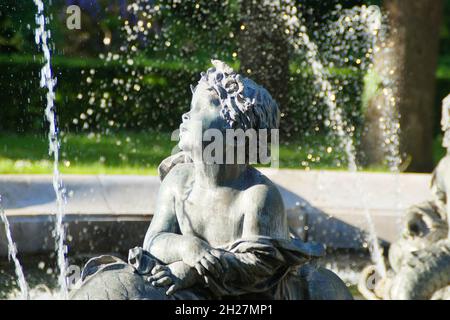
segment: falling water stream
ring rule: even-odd
[[[371,250],[372,259],[377,266],[377,271],[384,277],[386,273],[386,267],[384,262],[383,251],[379,244],[374,224],[368,207],[367,196],[364,192],[362,186],[361,176],[357,175],[358,168],[356,162],[356,152],[354,147],[352,138],[349,133],[346,133],[345,126],[342,115],[341,109],[339,109],[336,103],[336,93],[334,92],[330,82],[326,79],[323,65],[317,57],[317,47],[310,39],[307,34],[303,31],[301,39],[307,49],[307,58],[311,64],[317,87],[325,91],[324,100],[328,107],[329,117],[333,131],[337,134],[341,142],[341,146],[346,153],[348,161],[348,170],[353,173],[356,181],[356,189],[360,194],[360,199],[362,199],[362,205],[367,222],[368,228],[368,240],[371,246]]]
[[[18,280],[18,284],[20,289],[20,298],[25,300],[29,299],[29,294],[28,285],[25,278],[22,267],[17,257],[17,249],[16,245],[13,240],[11,232],[10,225],[5,212],[2,205],[2,197],[0,194],[0,216],[5,228],[5,232],[8,244],[8,256],[13,262],[15,266],[15,272]]]
[[[53,156],[53,186],[56,196],[57,212],[55,232],[57,244],[57,260],[60,273],[58,279],[61,290],[60,295],[62,299],[67,299],[67,286],[65,277],[67,268],[65,238],[65,230],[63,220],[65,213],[65,208],[66,198],[59,170],[59,155],[60,143],[58,135],[58,129],[56,117],[56,112],[54,103],[55,97],[55,92],[56,78],[53,78],[51,63],[51,53],[48,42],[51,35],[49,30],[46,30],[47,23],[44,12],[44,3],[40,0],[33,0],[37,8],[36,19],[37,27],[35,30],[35,39],[36,43],[43,53],[45,63],[41,70],[40,86],[47,89],[45,115],[49,125],[49,154]]]
[[[314,76],[314,81],[317,88],[324,93],[323,99],[328,108],[328,117],[329,125],[333,131],[339,138],[341,149],[345,151],[347,158],[349,171],[354,174],[356,185],[356,189],[362,202],[365,217],[367,221],[368,231],[367,239],[370,245],[370,250],[372,259],[375,264],[379,275],[383,277],[386,275],[386,268],[383,255],[383,251],[378,241],[374,223],[368,206],[367,199],[368,195],[364,193],[362,186],[361,176],[357,175],[358,167],[356,163],[356,153],[351,132],[354,130],[348,129],[343,117],[342,111],[337,104],[337,94],[329,80],[328,72],[319,57],[319,53],[317,45],[312,41],[308,35],[306,26],[302,24],[299,18],[287,12],[284,15],[285,22],[290,34],[293,36],[294,48],[306,48],[306,58]],[[380,27],[382,17],[378,7],[372,6],[368,8],[368,13],[367,27],[374,36]]]

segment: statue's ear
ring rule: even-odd
[[[193,162],[191,157],[190,154],[184,151],[181,151],[163,160],[158,167],[158,173],[161,181],[165,180],[164,179],[170,171],[171,170],[177,165],[183,163],[191,163]]]

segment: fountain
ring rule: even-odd
[[[311,68],[314,76],[317,89],[324,93],[323,98],[328,108],[328,119],[324,121],[330,126],[332,130],[338,137],[341,144],[341,149],[346,151],[349,172],[355,173],[359,170],[356,161],[356,152],[353,143],[352,130],[347,128],[342,113],[336,102],[337,93],[328,79],[329,75],[324,66],[320,60],[317,46],[310,39],[305,26],[301,24],[299,17],[290,14],[287,10],[284,15],[286,26],[289,30],[294,46],[297,50],[301,50],[305,47],[307,60]],[[386,272],[382,248],[380,246],[372,218],[366,202],[366,195],[362,192],[360,196],[363,202],[365,216],[367,220],[368,230],[368,239],[373,261],[376,263],[378,274],[385,276]],[[381,29],[382,21],[381,11],[378,7],[373,6],[354,9],[357,12],[358,22],[367,26],[369,35],[375,39]],[[351,17],[354,12],[344,12],[339,22],[345,21],[350,22],[355,19]],[[360,178],[356,178],[357,183],[356,190],[362,191]],[[399,152],[395,149],[392,149],[393,152]],[[377,40],[372,40],[373,45]]]
[[[273,14],[281,15],[291,46],[299,57],[305,56],[302,73],[313,78],[312,90],[325,106],[326,110],[324,117],[317,119],[332,137],[328,136],[332,141],[337,136],[338,148],[331,148],[331,142],[326,141],[326,153],[331,153],[343,151],[357,197],[361,200],[366,221],[367,240],[370,251],[377,275],[384,279],[390,275],[384,263],[383,250],[378,240],[371,211],[369,195],[364,192],[364,181],[362,176],[358,174],[358,163],[355,143],[357,130],[348,117],[342,92],[345,83],[334,80],[331,74],[334,62],[339,59],[344,60],[346,45],[330,44],[331,49],[340,47],[341,52],[337,53],[322,52],[323,48],[315,42],[314,33],[308,29],[293,1],[284,1],[281,7],[279,2],[264,1],[264,5],[274,6]],[[122,20],[122,29],[125,40],[118,48],[118,52],[101,53],[100,57],[107,65],[111,64],[118,65],[121,74],[111,79],[102,79],[98,71],[91,67],[82,72],[88,86],[98,80],[100,92],[82,87],[77,97],[87,108],[79,117],[73,119],[73,123],[92,133],[97,129],[105,135],[122,125],[116,115],[112,111],[117,101],[111,97],[115,94],[125,101],[135,100],[136,107],[146,99],[141,94],[154,67],[146,65],[141,51],[147,48],[149,29],[153,25],[152,17],[169,8],[150,4],[146,1],[137,0],[128,6],[130,17]],[[370,71],[374,59],[373,54],[380,50],[389,50],[384,41],[383,19],[379,8],[362,6],[344,10],[338,6],[333,13],[339,17],[328,26],[330,41],[339,41],[339,36],[345,36],[347,42],[360,41],[349,30],[362,33],[365,39],[362,58],[353,57],[357,70],[378,73],[383,87],[382,94],[390,108],[385,108],[380,124],[384,137],[387,161],[390,170],[398,174],[401,160],[399,155],[398,144],[399,125],[395,97],[395,83],[390,82],[389,71],[393,66],[386,66],[380,70]],[[41,86],[47,88],[47,101],[45,114],[49,124],[49,150],[53,158],[53,189],[56,196],[57,211],[56,220],[57,259],[59,271],[60,298],[67,298],[66,274],[68,270],[65,222],[65,211],[66,193],[59,170],[60,146],[60,139],[56,120],[55,91],[56,80],[52,74],[51,55],[48,40],[50,36],[44,12],[44,3],[39,0],[34,0],[38,10],[36,17],[38,28],[36,32],[36,43],[44,52],[45,63],[41,71]],[[139,274],[142,267],[149,267],[140,265],[147,257],[139,250],[138,257],[132,255],[128,263],[111,257],[105,257],[94,260],[86,266],[83,281],[91,281],[98,267],[105,271],[116,268]],[[305,160],[304,168],[309,169],[311,162],[320,162],[320,157],[316,157],[310,152]],[[100,118],[104,116],[106,127],[94,126],[91,121],[96,115]],[[103,42],[107,49],[115,39],[106,34]],[[323,184],[321,172],[315,182],[321,193]],[[167,49],[173,46],[171,39],[162,42]],[[313,227],[306,223],[300,227],[306,229]],[[236,58],[237,54],[233,52],[232,57]],[[136,110],[125,110],[132,113]],[[148,276],[144,271],[141,275]]]
[[[60,271],[59,282],[61,289],[61,298],[65,299],[67,296],[66,274],[67,264],[66,260],[67,248],[64,243],[65,241],[65,230],[63,222],[64,214],[64,208],[66,200],[65,192],[59,170],[59,155],[60,143],[58,135],[58,129],[56,115],[56,108],[54,104],[55,98],[55,92],[56,78],[53,77],[51,62],[51,53],[48,42],[50,38],[50,33],[46,28],[46,19],[44,13],[44,3],[40,0],[33,0],[37,8],[36,21],[38,26],[35,31],[35,42],[42,51],[44,55],[45,63],[41,70],[40,86],[47,89],[45,114],[46,118],[49,123],[49,131],[48,135],[49,143],[49,154],[53,156],[53,186],[56,197],[57,211],[56,218],[55,235],[57,247],[57,254],[58,266]]]
[[[0,214],[1,220],[4,224],[5,232],[8,243],[8,256],[13,262],[15,266],[15,272],[17,277],[20,290],[20,297],[25,300],[29,299],[28,286],[23,271],[22,267],[17,257],[17,248],[12,238],[10,226],[8,219],[4,210],[2,206],[2,198],[0,194]]]

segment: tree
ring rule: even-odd
[[[435,97],[435,73],[438,59],[440,26],[442,21],[443,0],[384,0],[384,6],[388,14],[388,23],[390,31],[386,41],[387,45],[391,47],[390,51],[382,51],[375,58],[374,71],[379,71],[389,61],[392,69],[388,71],[396,85],[396,106],[400,113],[400,124],[401,128],[400,145],[401,153],[406,156],[407,170],[415,172],[429,172],[432,168],[433,116],[433,108]],[[383,135],[379,125],[383,108],[389,107],[381,96],[384,84],[380,84],[379,93],[372,98],[368,105],[366,116],[366,130],[363,142],[363,147],[368,164],[378,163],[384,158],[383,151],[380,147],[383,143]]]

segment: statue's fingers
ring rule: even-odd
[[[167,269],[167,267],[163,265],[158,265],[160,264],[156,265],[155,265],[152,270],[151,273],[153,275],[155,275],[157,273]]]
[[[170,274],[167,270],[163,270],[149,277],[148,280],[150,282],[156,281],[164,277],[166,277],[170,275]]]
[[[166,276],[158,280],[152,282],[152,285],[155,286],[167,286],[172,284],[173,283],[172,279],[168,276]]]
[[[229,267],[228,261],[225,258],[222,252],[218,250],[214,249],[210,251],[211,254],[218,259],[222,266],[224,270],[227,270]]]
[[[207,253],[204,258],[208,260],[214,267],[217,273],[218,272],[220,274],[224,272],[224,270],[221,263],[219,258],[216,257],[210,253]]]
[[[206,269],[199,263],[201,262],[197,262],[194,266],[194,267],[197,271],[199,275],[204,276],[206,275]]]
[[[212,263],[204,257],[204,258],[201,259],[200,262],[203,267],[211,273],[216,276],[219,276],[218,270],[217,269],[213,263]]]
[[[166,295],[171,295],[173,294],[180,289],[181,289],[179,285],[176,283],[172,285],[171,285],[167,291],[166,290]]]
[[[209,285],[209,281],[206,270],[200,263],[201,262],[197,262],[194,266],[198,273],[202,278],[205,284],[205,285]]]

